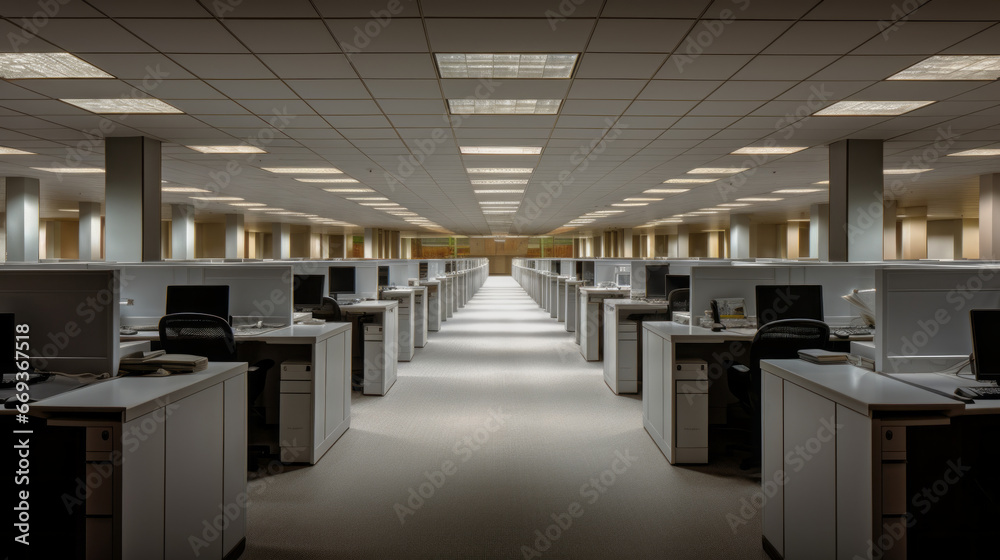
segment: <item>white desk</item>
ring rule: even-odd
[[[427,294],[426,298],[427,304],[427,329],[431,332],[437,332],[441,329],[442,313],[441,281],[437,280],[420,281],[420,285],[427,288]]]
[[[397,334],[398,324],[398,302],[393,300],[380,300],[376,301],[364,301],[360,303],[340,306],[342,313],[359,317],[371,316],[374,321],[365,323],[363,329],[359,329],[355,337],[356,347],[363,348],[360,368],[363,372],[363,394],[384,396],[396,381],[398,352]],[[352,363],[352,371],[356,368]]]
[[[245,502],[238,497],[246,492],[246,363],[211,363],[205,371],[162,377],[124,377],[97,383],[32,403],[31,413],[44,417],[49,428],[70,433],[77,430],[85,441],[85,457],[89,493],[84,502],[87,558],[107,558],[131,560],[238,557],[245,545]],[[202,535],[204,521],[217,519],[222,503],[230,517],[219,537],[194,550],[188,538]],[[76,488],[67,488],[67,495],[76,495]]]
[[[394,300],[398,302],[398,326],[397,330],[398,352],[397,360],[407,362],[412,360],[415,351],[416,333],[416,292],[406,288],[399,288],[392,290],[383,290],[380,294],[380,300]]]
[[[763,451],[762,480],[769,481],[785,472],[787,481],[775,485],[762,510],[764,548],[787,559],[873,558],[872,543],[888,543],[891,547],[874,549],[874,557],[890,559],[906,558],[912,531],[930,533],[939,530],[917,516],[913,524],[906,523],[911,504],[907,477],[932,450],[919,446],[921,434],[933,429],[959,433],[951,424],[952,417],[973,414],[997,414],[1000,410],[998,401],[978,408],[884,375],[846,365],[817,365],[798,360],[762,361]],[[966,381],[929,378],[927,374],[906,374],[894,377],[917,375],[916,380],[951,389]],[[938,478],[946,468],[944,460],[930,468]],[[796,450],[808,447],[808,461],[796,456]],[[948,486],[950,493],[967,492],[957,483]],[[964,519],[958,522],[971,535],[976,532]],[[956,549],[964,539],[946,536]]]
[[[601,359],[603,342],[603,302],[607,299],[628,297],[630,290],[626,288],[610,288],[582,287],[579,291],[579,334],[580,351],[587,361],[596,361]]]
[[[614,394],[635,393],[639,392],[639,381],[642,376],[641,362],[638,352],[638,322],[626,319],[629,315],[642,314],[666,313],[667,303],[653,303],[629,299],[605,299],[604,304],[604,338],[605,342],[603,366],[605,382]]]
[[[297,325],[276,329],[260,334],[236,336],[238,358],[251,363],[267,358],[275,361],[275,367],[269,372],[262,399],[267,412],[267,424],[278,424],[279,449],[282,462],[315,464],[350,426],[350,387],[352,354],[351,341],[351,323],[331,323],[320,325]],[[281,364],[286,361],[310,361],[312,373],[308,376],[282,379]],[[156,331],[142,331],[137,335],[121,336],[122,341],[147,340],[159,340]]]

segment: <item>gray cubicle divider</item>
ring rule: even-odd
[[[876,276],[876,370],[890,373],[934,372],[946,370],[967,359],[972,350],[971,331],[968,312],[972,309],[1000,309],[1000,267],[986,266],[982,267],[932,267],[913,269],[890,267],[880,269]]]
[[[126,318],[126,324],[155,324],[164,313],[166,302],[166,289],[168,285],[230,285],[230,314],[236,317],[245,317],[270,323],[290,324],[292,315],[292,290],[293,272],[291,264],[274,262],[266,264],[244,263],[223,264],[187,263],[145,263],[98,265],[94,267],[111,267],[122,272],[122,297],[133,302],[122,308],[122,317]]]
[[[0,271],[0,312],[14,313],[16,323],[28,326],[27,339],[31,364],[39,370],[72,373],[117,373],[120,349],[118,332],[120,290],[119,273],[114,270],[67,269],[59,265],[46,265],[35,269],[24,267],[3,267]],[[4,341],[11,345],[15,341]]]
[[[744,298],[747,315],[754,315],[756,306],[755,286],[759,284],[790,284],[790,267],[762,266],[745,267],[725,266],[694,266],[691,270],[691,298],[690,308],[693,319],[702,316],[706,310],[710,310],[710,300],[718,298]]]

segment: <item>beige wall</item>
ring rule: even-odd
[[[225,223],[195,223],[195,258],[225,258]]]

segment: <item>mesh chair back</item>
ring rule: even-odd
[[[751,345],[751,364],[755,371],[759,372],[759,363],[761,359],[793,359],[798,357],[798,351],[803,349],[824,348],[829,344],[829,327],[825,322],[809,319],[787,319],[768,323],[758,330]]]
[[[673,311],[690,311],[690,289],[684,288],[679,288],[671,291],[667,296],[668,312],[671,316],[671,320]]]
[[[168,353],[176,353],[203,356],[212,361],[236,361],[236,346],[232,329],[226,321],[218,316],[198,313],[177,313],[163,316],[159,323],[159,332],[162,348]]]

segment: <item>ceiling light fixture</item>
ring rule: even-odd
[[[529,174],[533,172],[533,168],[466,168],[467,173],[472,174]]]
[[[339,169],[334,167],[261,167],[262,170],[278,174],[341,174],[344,172]]]
[[[528,183],[528,179],[474,179],[470,181],[472,185],[524,185]]]
[[[37,155],[37,154],[12,148],[6,147],[0,147],[0,155]]]
[[[1000,78],[1000,56],[992,55],[947,56],[939,55],[930,57],[886,79],[889,80],[945,80],[950,81],[973,80],[991,81]]]
[[[295,180],[300,182],[307,183],[358,183],[359,181],[355,179],[351,178],[295,178]]]
[[[55,52],[57,53],[0,53],[0,78],[9,80],[24,79],[55,78],[115,78],[113,76],[71,54]]]
[[[737,174],[748,170],[750,168],[699,168],[693,169],[687,172],[689,174],[721,174],[728,175]]]
[[[248,145],[232,145],[228,146],[220,145],[190,145],[186,147],[192,150],[208,154],[226,154],[249,153],[268,153],[259,147]]]
[[[103,173],[106,171],[101,168],[93,168],[81,167],[77,168],[69,167],[31,167],[31,169],[48,172],[57,173],[74,173],[78,174]]]
[[[161,188],[161,192],[180,193],[207,193],[212,191],[205,189],[183,186],[166,186]]]
[[[474,190],[475,195],[476,194],[521,194],[525,193],[523,189],[486,189],[482,190]]]
[[[368,188],[325,188],[324,191],[331,193],[370,193],[375,192],[374,189]]]
[[[813,116],[898,116],[926,106],[935,103],[935,101],[841,101],[816,112]]]
[[[636,207],[645,206],[649,204],[650,203],[629,203],[623,202],[621,203],[612,203],[611,206],[618,207]]]
[[[441,78],[487,78],[510,79],[563,79],[570,78],[578,58],[578,54],[570,53],[520,54],[516,53],[504,54],[496,53],[435,53],[435,59]]]
[[[217,196],[194,196],[188,197],[194,200],[207,201],[216,201],[220,202],[227,201],[243,201],[244,199],[239,197]]]
[[[784,189],[773,191],[773,194],[806,194],[810,193],[823,192],[825,189],[806,189]]]
[[[684,193],[689,191],[690,189],[673,188],[669,189],[655,189],[648,189],[643,191],[644,194],[679,194]]]
[[[180,114],[184,112],[158,99],[152,98],[135,98],[124,97],[120,98],[86,99],[59,99],[63,102],[97,114]]]
[[[985,156],[1000,156],[1000,149],[984,149],[974,149],[948,154],[948,156],[964,157]]]
[[[775,202],[784,200],[783,198],[769,197],[749,197],[747,198],[740,198],[736,200],[746,202]]]
[[[541,153],[543,147],[527,147],[505,146],[461,146],[460,150],[462,154],[479,155],[537,155]]]
[[[230,204],[231,206],[238,207],[248,207],[246,208],[255,207],[264,207],[268,206],[264,203],[244,202],[235,202]]]
[[[929,171],[933,170],[929,168],[925,169],[913,168],[902,168],[900,169],[884,169],[883,172],[886,175],[903,175],[923,173]]]
[[[651,202],[662,201],[662,198],[651,198],[633,197],[622,199],[626,202]]]
[[[796,153],[808,149],[808,147],[783,147],[749,146],[731,152],[732,155],[784,155]]]
[[[663,181],[664,184],[705,184],[714,182],[720,180],[717,178],[676,178]]]
[[[562,100],[558,99],[448,99],[449,110],[453,114],[502,115],[509,114],[532,115],[557,114]]]

